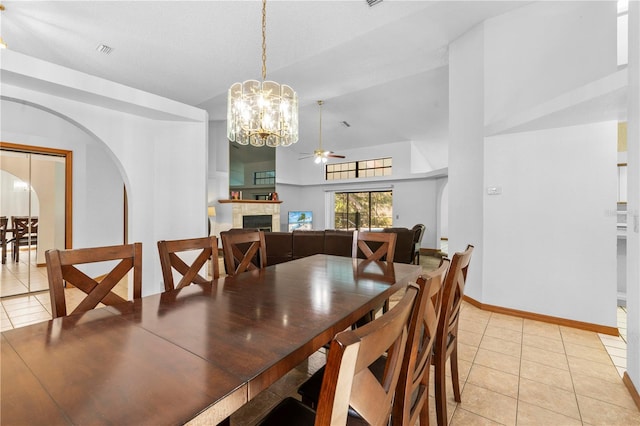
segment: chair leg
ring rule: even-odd
[[[456,402],[461,402],[460,388],[459,383],[458,365],[457,352],[457,338],[452,342],[453,348],[449,359],[450,359],[451,374],[454,393],[454,398]]]
[[[443,356],[436,356],[435,363],[435,375],[434,379],[435,389],[435,393],[437,420],[438,426],[447,426],[446,383],[446,379],[445,375],[446,367],[446,351]]]

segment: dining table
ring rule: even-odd
[[[229,416],[315,352],[339,333],[382,304],[392,295],[417,279],[422,270],[419,265],[380,262],[319,254],[215,280],[210,284],[194,284],[178,289],[6,331],[1,333],[0,420],[1,425],[102,425],[141,425],[216,424]]]

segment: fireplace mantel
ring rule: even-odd
[[[217,202],[224,204],[228,203],[232,205],[232,228],[243,228],[243,216],[262,215],[270,215],[272,218],[272,225],[271,230],[275,232],[280,231],[280,208],[281,200],[240,200],[222,199]]]
[[[217,201],[220,203],[236,203],[257,204],[278,204],[282,203],[282,200],[249,200],[237,199],[239,200],[231,199],[221,199]]]

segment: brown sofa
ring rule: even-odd
[[[267,254],[267,264],[272,265],[316,254],[327,254],[350,257],[352,248],[353,231],[335,230],[295,230],[291,232],[265,232],[265,238]],[[417,260],[415,249],[419,250],[419,241],[416,247],[416,242],[419,230],[403,228],[386,228],[381,232],[392,232],[397,234],[394,262],[411,263]],[[362,252],[358,255],[363,257]]]
[[[353,231],[337,230],[295,230],[291,232],[265,232],[265,240],[267,256],[267,265],[273,265],[316,254],[327,254],[348,257],[352,256],[352,249]],[[412,229],[396,227],[385,229],[381,232],[392,232],[397,234],[394,262],[403,263],[419,263],[419,253],[420,243],[424,230],[424,225],[416,225]],[[257,230],[252,228],[235,228],[222,232],[244,232]],[[377,249],[376,243],[370,243],[371,249]],[[359,252],[359,257],[364,257],[363,253]],[[258,264],[257,259],[254,259],[254,263]]]

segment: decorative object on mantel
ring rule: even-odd
[[[297,94],[290,86],[266,80],[266,0],[263,0],[262,15],[262,82],[255,80],[248,80],[241,83],[234,83],[230,88],[228,94],[227,125],[228,140],[242,145],[267,146],[271,147],[288,146],[298,141],[298,105]]]
[[[209,235],[211,235],[212,227],[212,223],[211,218],[214,218],[213,221],[215,225],[215,221],[216,211],[215,206],[208,206],[207,210],[207,214],[209,218],[209,228],[208,226],[209,231]],[[215,228],[214,231],[215,233]]]
[[[221,199],[217,201],[222,204],[230,203],[245,204],[280,204],[283,202],[280,200],[255,200],[233,199]]]
[[[230,191],[230,199],[233,200],[241,200],[242,198],[242,191]]]

